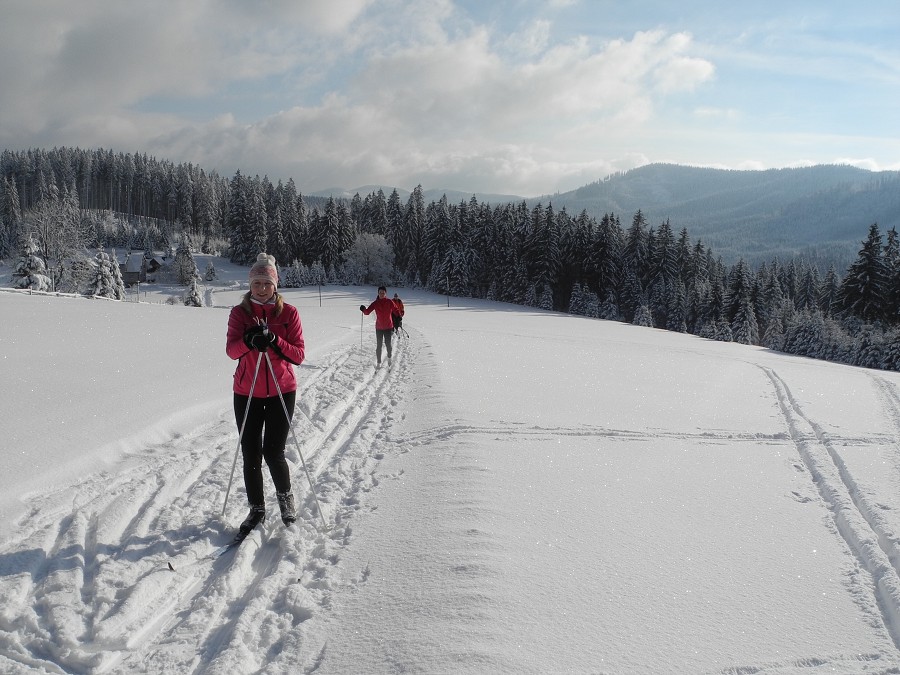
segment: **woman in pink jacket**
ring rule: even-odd
[[[239,429],[246,416],[241,442],[244,482],[251,511],[240,527],[240,533],[245,536],[266,517],[262,470],[262,460],[266,462],[274,484],[283,522],[287,525],[296,521],[296,510],[289,468],[285,456],[285,446],[290,429],[288,416],[292,416],[296,400],[297,383],[294,370],[305,358],[305,346],[299,313],[295,307],[286,303],[277,291],[278,276],[274,257],[260,254],[249,272],[250,290],[239,304],[232,309],[229,317],[226,346],[226,355],[239,361],[234,376],[234,412]],[[266,359],[268,355],[288,412],[286,416]],[[256,371],[256,381],[252,393],[250,388]]]
[[[378,289],[378,297],[367,307],[360,304],[360,309],[364,315],[369,315],[373,310],[376,314],[376,368],[381,364],[382,344],[386,345],[387,356],[389,363],[392,356],[391,338],[394,326],[392,315],[398,310],[393,300],[387,298],[387,288],[381,285]]]

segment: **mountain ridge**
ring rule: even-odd
[[[529,197],[434,189],[423,190],[426,204],[446,196],[450,204],[471,199],[496,204],[524,202],[532,207],[542,203],[576,216],[583,211],[600,220],[605,214],[617,215],[626,229],[639,209],[651,229],[668,219],[674,232],[686,229],[692,242],[700,240],[728,264],[743,259],[750,264],[797,257],[823,268],[833,265],[844,270],[854,259],[870,225],[877,222],[883,232],[900,225],[900,171],[872,171],[848,165],[824,164],[807,167],[754,170],[737,170],[654,163],[612,175],[567,192]],[[388,196],[395,187],[365,186],[354,191],[340,190],[340,197],[365,196],[380,189]],[[319,196],[337,196],[338,188],[310,193]],[[411,192],[396,188],[404,203]]]

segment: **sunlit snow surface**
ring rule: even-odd
[[[299,308],[307,340],[307,361],[297,370],[301,388],[289,454],[302,519],[288,530],[275,515],[274,490],[267,480],[270,516],[239,549],[213,559],[247,509],[239,462],[224,519],[221,514],[238,438],[229,393],[234,365],[224,354],[225,324],[247,270],[216,261],[223,273],[207,308],[160,305],[166,293],[149,291],[144,304],[0,293],[0,368],[3,389],[0,554],[0,673],[151,673],[887,673],[900,668],[900,375],[836,365],[672,333],[500,304],[397,289],[406,303],[409,338],[399,340],[390,367],[374,368],[374,317],[359,318],[358,304],[375,296],[370,288],[284,289],[285,297]],[[303,452],[329,529],[323,528],[299,457]]]

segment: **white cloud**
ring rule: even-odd
[[[755,95],[731,99],[722,95],[741,88],[737,73],[748,64],[748,46],[743,53],[696,40],[687,30],[640,30],[610,40],[579,30],[565,34],[544,12],[515,16],[516,34],[506,34],[494,23],[479,24],[448,0],[268,0],[264,2],[126,2],[48,0],[10,8],[0,26],[0,79],[4,84],[0,118],[0,147],[72,145],[142,151],[228,173],[236,169],[284,178],[292,175],[302,189],[382,183],[408,187],[434,180],[430,186],[537,194],[666,157],[688,164],[720,158],[732,165],[808,156],[806,142],[787,135],[775,139],[766,153],[746,128],[758,120]],[[875,141],[848,139],[828,156],[875,156]],[[594,4],[561,2],[558,13],[581,12],[599,22]],[[754,68],[777,64],[775,53],[758,55]],[[726,122],[731,136],[711,133]],[[881,56],[878,67],[892,62],[891,55]]]
[[[546,20],[537,20],[532,22],[522,30],[512,34],[503,40],[503,44],[505,51],[511,54],[528,57],[539,55],[548,47],[551,23]]]

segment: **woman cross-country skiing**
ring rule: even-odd
[[[234,412],[239,429],[244,421],[241,442],[244,481],[251,512],[240,526],[240,535],[245,536],[265,518],[266,511],[263,486],[262,461],[266,462],[274,484],[283,522],[286,526],[296,521],[296,510],[289,467],[285,458],[285,447],[296,400],[297,383],[294,368],[304,362],[305,346],[299,313],[295,307],[285,302],[277,291],[278,275],[274,257],[261,253],[249,271],[250,290],[230,313],[227,332],[226,354],[238,362],[234,377]],[[286,415],[266,359],[267,354],[288,410]],[[251,392],[255,372],[257,380]]]
[[[393,299],[395,307],[393,311],[392,317],[394,328],[394,333],[400,333],[402,330],[402,323],[405,312],[405,308],[403,303],[398,294],[394,292]]]
[[[382,344],[386,345],[387,358],[390,363],[392,355],[391,339],[394,326],[392,315],[397,309],[394,301],[386,297],[387,293],[387,288],[381,285],[378,289],[378,297],[367,307],[360,304],[360,309],[363,314],[368,315],[374,311],[376,315],[376,367],[381,365]]]

